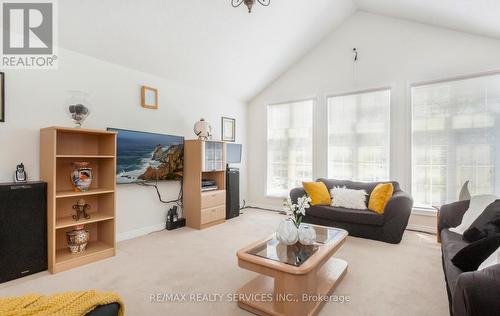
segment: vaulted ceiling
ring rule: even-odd
[[[461,31],[500,39],[500,0],[354,0],[356,6],[359,10],[391,16]]]
[[[59,1],[59,42],[61,46],[84,54],[177,81],[187,85],[226,94],[242,100],[249,100],[275,79],[356,11],[360,10],[402,18],[492,37],[500,38],[500,1],[493,0],[272,0],[269,8],[255,4],[252,14],[247,13],[246,7],[233,8],[228,0],[81,0]]]

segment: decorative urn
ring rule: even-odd
[[[88,168],[89,162],[73,162],[73,169],[71,173],[71,179],[73,186],[75,192],[87,192],[91,185],[93,177],[92,172],[92,168]]]
[[[211,126],[204,118],[202,118],[197,122],[195,124],[193,130],[197,137],[202,140],[206,140],[210,139],[212,135],[212,131]]]
[[[286,245],[291,245],[295,244],[298,240],[299,236],[297,228],[291,219],[290,218],[285,220],[284,220],[280,223],[276,232],[276,238],[282,243]]]
[[[316,232],[314,228],[308,225],[301,225],[299,228],[298,232],[299,236],[299,242],[304,245],[311,245],[315,243],[316,241]]]
[[[84,225],[77,225],[73,231],[66,232],[68,247],[71,253],[76,253],[83,252],[86,248],[87,245],[90,238],[90,234],[89,231],[84,229]]]

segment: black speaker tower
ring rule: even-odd
[[[240,207],[239,196],[239,169],[235,168],[229,168],[228,166],[226,173],[226,219],[230,219],[239,216]]]
[[[47,190],[47,184],[43,182],[30,182],[21,184],[8,183],[0,185],[0,283],[4,282],[42,271],[47,269],[48,264],[47,259],[47,202],[46,198]]]

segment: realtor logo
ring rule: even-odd
[[[54,4],[52,1],[48,2],[32,2],[2,1],[2,55],[1,59],[3,68],[40,68],[44,69],[56,67],[57,56],[54,51],[55,49],[55,23]]]

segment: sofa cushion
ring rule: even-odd
[[[500,200],[498,199],[493,202],[494,203],[489,204],[483,212],[479,216],[463,234],[464,241],[472,242],[477,241],[483,238],[494,235],[500,233]]]
[[[452,259],[459,251],[468,245],[468,243],[462,239],[462,235],[449,231],[449,229],[443,229],[441,232],[441,244],[443,259],[444,268],[446,280],[451,293],[454,293],[456,286],[458,277],[464,272],[453,264]]]
[[[383,214],[386,206],[393,194],[394,190],[394,186],[390,183],[381,183],[376,185],[376,186],[370,195],[368,206],[368,210],[369,209],[379,214]]]
[[[471,243],[462,249],[452,258],[452,262],[464,272],[473,271],[477,270],[481,263],[485,260],[500,247],[500,234],[490,236]]]
[[[316,181],[324,182],[329,191],[334,187],[346,187],[349,189],[361,190],[365,190],[369,196],[378,183],[392,183],[394,188],[394,193],[401,191],[400,187],[398,182],[394,181],[380,182],[361,182],[346,180],[340,180],[320,178]]]
[[[303,187],[307,194],[311,199],[311,205],[330,205],[331,201],[331,199],[329,191],[326,186],[323,182],[303,182]]]
[[[364,210],[367,208],[366,198],[367,194],[365,190],[359,190],[349,189],[345,187],[335,187],[330,190],[331,198],[331,202],[330,206],[335,207],[349,208],[353,209]]]
[[[339,207],[323,206],[313,206],[306,210],[306,214],[314,217],[328,219],[334,221],[359,224],[379,226],[384,226],[384,218],[383,216],[368,210],[363,210],[343,208]]]

